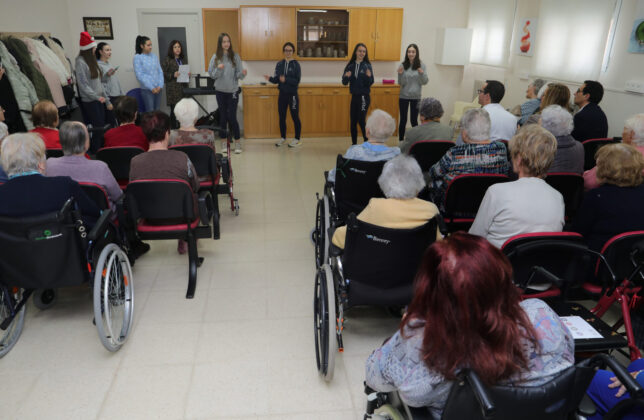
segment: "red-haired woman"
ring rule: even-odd
[[[519,293],[511,281],[512,271],[510,263],[500,251],[483,238],[464,233],[456,233],[441,241],[435,242],[426,252],[416,279],[414,297],[398,331],[383,346],[372,353],[366,364],[366,382],[373,389],[383,392],[398,390],[401,397],[408,405],[431,407],[434,417],[439,419],[458,369],[466,367],[472,368],[488,384],[502,383],[529,386],[540,386],[574,363],[574,342],[570,333],[557,316],[543,301],[536,299],[520,300]]]

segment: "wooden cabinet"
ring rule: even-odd
[[[400,61],[401,40],[403,9],[389,8],[351,8],[350,13],[349,38],[350,42],[350,55],[357,43],[362,42],[367,46],[370,60],[391,61]]]
[[[291,7],[264,7],[242,6],[240,10],[241,32],[241,48],[243,60],[278,60],[283,58],[282,47],[286,41],[292,41],[295,37],[295,9]]]
[[[302,137],[336,137],[349,136],[351,96],[347,87],[337,84],[301,84],[298,91],[300,103],[299,115],[302,125]],[[278,138],[280,134],[279,129],[277,105],[278,91],[275,86],[242,86],[243,94],[244,134],[245,138]],[[398,109],[399,85],[374,84],[371,90],[371,96],[372,100],[370,110],[380,108],[391,114],[398,121]],[[293,137],[293,126],[289,111],[287,115],[287,137]]]

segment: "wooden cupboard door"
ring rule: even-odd
[[[282,46],[289,41],[295,43],[296,33],[295,12],[295,8],[285,7],[272,7],[268,8],[269,18],[269,26],[268,31],[270,46],[269,44],[267,53],[270,60],[279,60],[283,58]]]
[[[242,60],[267,60],[272,59],[269,54],[270,41],[269,34],[269,15],[272,8],[256,7],[240,7],[241,17],[241,49],[243,52]]]
[[[319,136],[323,132],[322,111],[322,95],[308,95],[304,94],[299,96],[300,102],[300,106],[299,113],[302,126],[302,136]]]
[[[346,93],[338,93],[324,96],[324,110],[322,123],[324,127],[325,132],[332,136],[348,136],[350,132],[350,108],[351,96]]]
[[[403,9],[377,9],[376,35],[374,60],[393,61],[400,61],[401,41],[403,14]]]
[[[397,130],[399,119],[399,89],[372,89],[371,99],[372,99],[368,114],[369,115],[376,109],[380,109],[390,114],[396,121],[396,130],[393,135],[397,134]]]
[[[356,44],[359,43],[364,43],[367,47],[367,49],[370,59],[373,59],[376,35],[377,9],[361,8],[351,8],[349,15],[349,35],[348,58],[350,59]]]
[[[257,96],[244,96],[244,103],[243,107],[244,113],[244,136],[247,138],[268,138],[279,137],[279,126],[277,108],[277,97],[273,95],[259,95]]]

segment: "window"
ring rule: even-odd
[[[473,29],[473,33],[470,60],[473,63],[495,66],[507,66],[515,14],[516,0],[473,0],[470,2],[468,27]]]
[[[616,0],[541,0],[538,28],[535,49],[533,74],[541,76],[565,81],[578,82],[590,79],[598,79],[605,52],[608,34],[616,3]]]

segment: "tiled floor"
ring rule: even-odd
[[[241,208],[238,218],[230,212],[226,198],[221,196],[221,241],[199,240],[199,252],[206,260],[199,270],[196,298],[186,301],[187,257],[176,254],[176,241],[151,241],[152,250],[135,265],[135,321],[129,340],[118,353],[109,353],[102,347],[92,323],[92,303],[87,287],[60,290],[59,302],[48,311],[39,311],[30,302],[24,332],[13,350],[0,361],[0,419],[308,419],[362,419],[364,404],[362,389],[365,359],[375,347],[395,331],[399,321],[373,308],[350,312],[344,335],[345,353],[336,358],[335,377],[330,384],[319,378],[315,364],[312,312],[314,271],[313,246],[310,237],[315,211],[315,192],[322,189],[322,172],[334,165],[336,154],[344,151],[350,142],[347,138],[305,139],[304,146],[294,150],[286,147],[276,149],[270,140],[246,140],[243,155],[234,155],[235,189]]]

